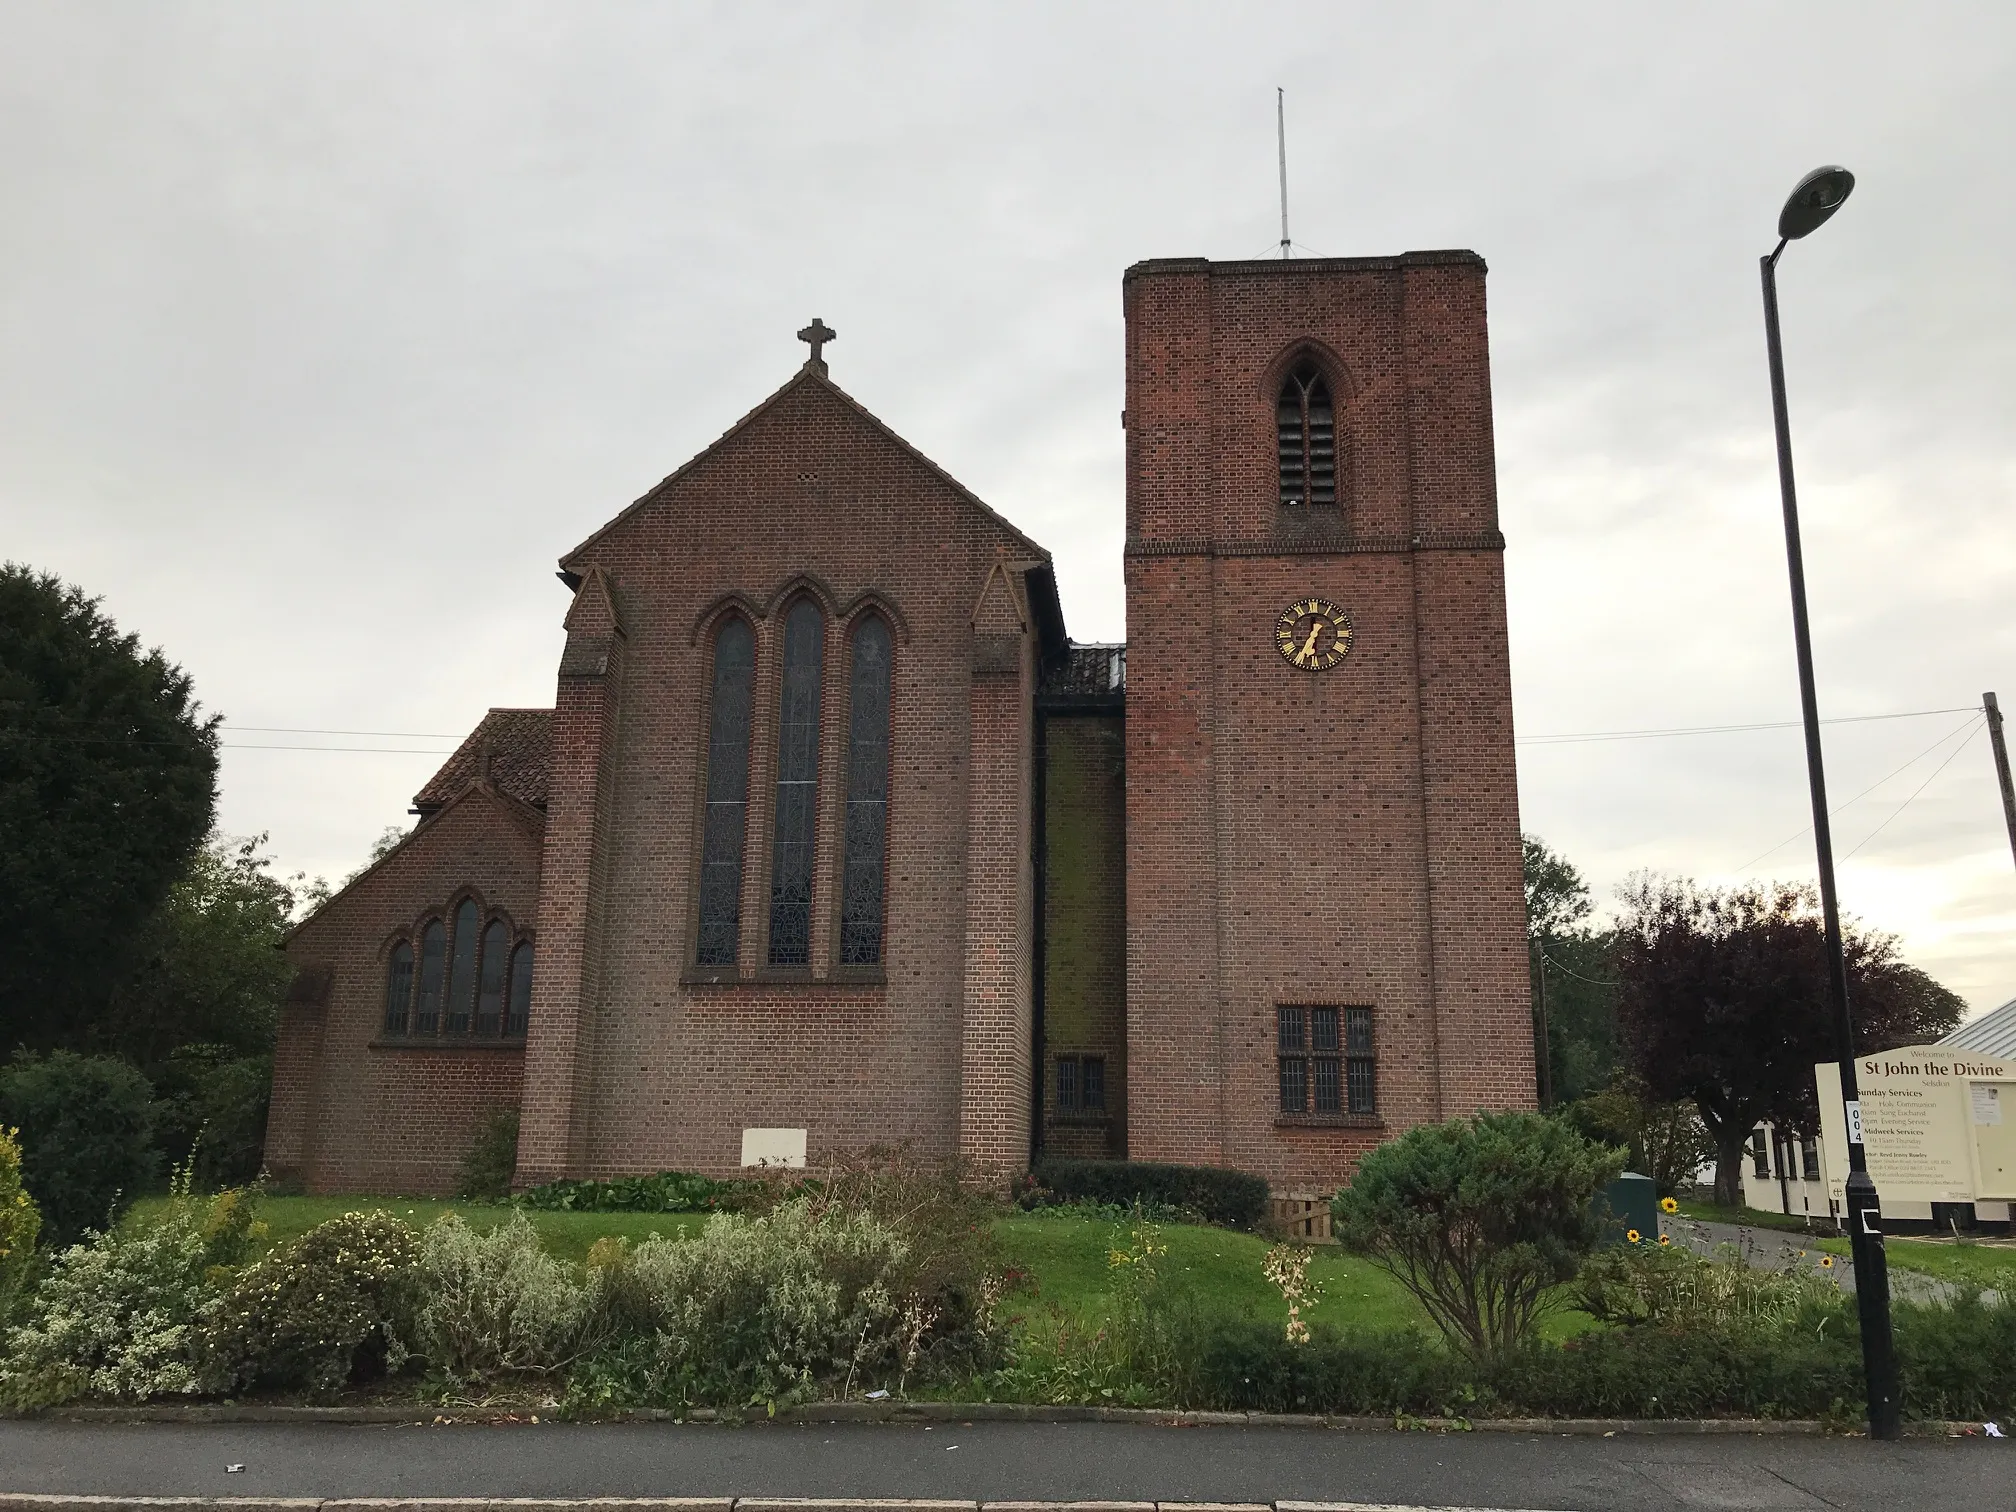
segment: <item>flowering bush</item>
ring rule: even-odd
[[[1301,1307],[1308,1298],[1307,1274],[1312,1252],[1305,1246],[1279,1244],[1270,1249],[1263,1262],[1263,1273],[1281,1292],[1289,1310],[1283,1340],[1292,1344],[1309,1342],[1310,1337],[1309,1325],[1301,1316]]]
[[[31,1268],[41,1223],[39,1210],[23,1186],[21,1178],[21,1153],[16,1131],[0,1125],[0,1329],[4,1327]]]
[[[1723,1246],[1713,1259],[1699,1256],[1681,1247],[1635,1241],[1605,1249],[1584,1262],[1575,1284],[1575,1307],[1603,1322],[1622,1326],[1643,1325],[1672,1328],[1711,1329],[1750,1326],[1775,1327],[1811,1310],[1817,1314],[1842,1308],[1841,1295],[1829,1281],[1796,1266],[1783,1270],[1753,1268],[1734,1246]]]
[[[419,1244],[413,1230],[391,1214],[352,1212],[326,1222],[242,1272],[211,1316],[202,1340],[202,1375],[209,1388],[226,1391],[248,1386],[301,1387],[323,1395],[378,1367],[399,1368],[407,1355],[414,1311]]]
[[[576,1407],[630,1400],[776,1406],[834,1388],[841,1396],[883,1381],[899,1390],[943,1318],[943,1300],[903,1285],[911,1243],[888,1222],[863,1210],[820,1206],[802,1196],[756,1218],[720,1213],[693,1239],[650,1238],[625,1254],[599,1253],[601,1306],[630,1318],[634,1327],[576,1373],[570,1386]]]
[[[98,1235],[59,1254],[25,1306],[24,1322],[8,1331],[0,1351],[0,1400],[18,1408],[51,1405],[87,1395],[132,1400],[197,1391],[202,1384],[197,1362],[200,1331],[216,1311],[226,1268],[242,1259],[252,1237],[257,1200],[244,1192],[230,1191],[206,1202],[191,1196],[186,1166],[160,1215]]]
[[[513,1371],[551,1371],[570,1361],[591,1304],[589,1291],[573,1280],[565,1266],[545,1253],[533,1228],[522,1212],[515,1212],[508,1222],[482,1235],[453,1213],[430,1226],[422,1237],[419,1254],[419,1297],[415,1327],[416,1345],[433,1365],[455,1376],[470,1377]],[[606,1252],[590,1273],[607,1269]]]

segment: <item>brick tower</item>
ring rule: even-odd
[[[1279,1189],[1334,1187],[1365,1149],[1415,1124],[1482,1109],[1531,1106],[1534,1084],[1502,557],[1496,506],[1483,260],[1468,251],[1377,258],[1215,263],[1195,258],[1141,262],[1125,274],[1128,666],[1126,726],[1128,1154],[1135,1159],[1227,1164],[1265,1174]]]

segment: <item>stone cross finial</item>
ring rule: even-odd
[[[823,375],[828,371],[821,349],[826,342],[836,339],[837,333],[825,325],[822,319],[815,317],[812,323],[797,333],[797,339],[809,344],[811,351],[806,366]]]

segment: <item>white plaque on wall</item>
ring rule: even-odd
[[[806,1164],[807,1130],[800,1128],[747,1128],[742,1131],[741,1165],[745,1167],[802,1168]]]

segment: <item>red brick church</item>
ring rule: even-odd
[[[518,1183],[680,1168],[723,1175],[754,1159],[822,1156],[884,1141],[1006,1172],[1044,1152],[1239,1166],[1283,1188],[1335,1187],[1370,1145],[1422,1121],[1534,1100],[1502,553],[1496,506],[1483,260],[1459,250],[1331,261],[1145,261],[1126,272],[1126,647],[1069,640],[1047,551],[925,457],[830,378],[820,321],[800,333],[811,359],[723,436],[559,560],[570,598],[552,708],[492,710],[415,798],[415,830],[294,932],[266,1147],[271,1170],[315,1190],[446,1191],[491,1110],[519,1109]]]

